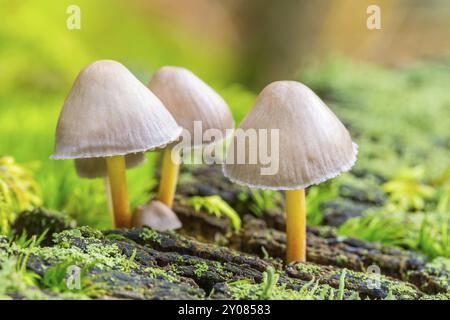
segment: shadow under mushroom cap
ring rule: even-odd
[[[106,158],[85,158],[81,159],[74,159],[76,171],[78,176],[84,178],[96,178],[103,177],[107,176],[107,169]],[[135,154],[129,154],[125,155],[126,168],[130,169],[139,165],[145,162],[146,158],[144,153],[137,153]]]

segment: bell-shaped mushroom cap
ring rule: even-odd
[[[162,231],[179,229],[183,225],[180,221],[177,216],[171,209],[161,202],[157,200],[154,200],[149,203],[145,205],[138,206],[134,215],[133,220],[133,227],[141,227],[146,226],[151,228],[155,230]]]
[[[105,177],[107,174],[107,167],[105,158],[83,158],[79,159],[74,159],[76,171],[79,177],[86,178],[92,178]],[[126,167],[128,168],[132,168],[137,166],[145,162],[145,157],[144,153],[134,153],[125,155]]]
[[[254,164],[249,164],[248,147],[245,143],[245,163],[238,164],[234,155],[242,151],[231,152],[231,148],[238,145],[236,132],[232,138],[223,169],[225,176],[236,183],[259,188],[283,190],[301,189],[330,179],[350,169],[356,161],[357,149],[345,127],[335,115],[314,92],[301,83],[293,81],[278,81],[267,85],[259,95],[253,107],[238,127],[245,131],[249,129],[267,129],[267,154],[273,161],[269,165],[266,158],[263,165],[260,154]],[[270,129],[279,129],[278,153],[271,142]],[[278,169],[270,174],[263,174],[262,168],[267,168]],[[260,151],[261,145],[258,144],[256,150]]]
[[[163,146],[176,140],[180,135],[182,130],[158,98],[136,78],[120,63],[109,60],[101,60],[90,64],[80,72],[65,102],[60,115],[56,133],[56,147],[51,159],[70,159],[104,157],[141,152]]]
[[[153,76],[148,85],[152,92],[161,100],[180,126],[187,130],[193,138],[194,132],[194,121],[201,121],[203,133],[209,129],[215,129],[221,131],[222,139],[213,141],[194,141],[191,147],[196,148],[212,142],[215,143],[226,138],[226,129],[234,129],[234,121],[230,110],[227,104],[222,97],[203,81],[187,69],[179,67],[166,66],[159,69]]]

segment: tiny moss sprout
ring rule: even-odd
[[[439,213],[432,212],[422,213],[405,213],[399,212],[393,213],[376,210],[366,214],[361,217],[352,218],[348,220],[338,228],[338,234],[344,236],[351,236],[373,242],[382,242],[385,244],[404,247],[420,251],[432,258],[439,256],[450,257],[450,227],[449,218]]]
[[[132,269],[137,267],[136,262],[135,264],[135,259],[137,252],[136,248],[134,248],[130,257],[128,261],[124,265],[124,272],[129,273]]]
[[[241,219],[237,212],[227,203],[218,195],[208,196],[203,197],[199,196],[194,196],[186,200],[185,203],[190,206],[194,208],[194,210],[198,212],[204,208],[208,213],[213,214],[218,217],[225,216],[230,220],[232,226],[235,231],[239,231],[241,227]]]
[[[31,248],[39,247],[41,243],[42,243],[48,232],[48,229],[38,236],[34,235],[30,237],[29,238],[24,230],[21,235],[13,238],[12,242],[16,245],[24,249],[28,248],[33,249]]]
[[[261,296],[259,297],[263,300],[271,299],[272,293],[277,284],[279,278],[279,274],[276,273],[274,268],[270,265],[263,274],[262,289]]]
[[[282,196],[279,191],[269,190],[250,189],[250,195],[252,202],[249,206],[249,208],[256,217],[262,217],[266,210],[273,210],[277,208],[282,202]]]
[[[339,286],[337,298],[339,300],[343,300],[344,296],[345,282],[345,280],[347,269],[343,268],[342,271],[339,282]]]
[[[148,228],[144,228],[140,233],[139,236],[142,240],[147,241],[151,241],[156,243],[161,244],[161,240],[160,236],[157,232],[153,230]]]
[[[0,270],[0,300],[7,299],[12,299],[8,296],[11,294],[18,294],[28,299],[45,299],[45,296],[37,285],[37,274],[30,272],[23,268],[23,263],[19,262],[15,257],[5,257],[0,260],[2,267]]]
[[[383,186],[383,190],[389,194],[391,202],[397,210],[411,210],[419,211],[424,209],[426,204],[427,199],[431,198],[435,195],[435,191],[432,187],[421,182],[424,176],[424,167],[418,166],[413,168],[408,168],[401,170],[395,175],[393,179],[387,182]]]
[[[209,265],[204,262],[199,262],[194,265],[194,273],[198,278],[202,277],[204,273],[208,271],[209,267],[207,266]]]
[[[308,195],[306,201],[307,217],[309,225],[317,226],[321,224],[323,219],[323,213],[320,207],[320,205],[324,202],[338,197],[338,192],[336,184],[334,181],[330,181],[330,183],[325,183],[319,186],[313,186],[308,189]]]
[[[148,267],[143,270],[147,273],[153,278],[156,279],[163,279],[167,281],[172,283],[180,281],[179,280],[179,279],[173,271],[173,270],[166,271],[166,270],[159,268]]]
[[[280,275],[276,273],[274,268],[269,266],[263,274],[263,279],[261,283],[257,284],[248,279],[245,279],[229,283],[227,286],[233,299],[244,299],[257,300],[264,299],[268,300],[272,299],[277,300],[356,300],[360,299],[358,293],[354,292],[347,295],[345,293],[345,273],[341,273],[339,289],[335,289],[327,285],[319,284],[319,282],[313,278],[312,280],[304,284],[300,289],[296,290],[286,288],[286,283],[278,284]]]

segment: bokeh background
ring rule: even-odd
[[[449,142],[450,96],[449,55],[450,1],[444,0],[302,0],[69,0],[14,0],[0,0],[0,154],[3,158],[3,166],[14,168],[21,175],[33,177],[38,183],[16,186],[31,192],[21,194],[24,206],[42,204],[48,208],[66,212],[81,223],[106,228],[110,225],[103,193],[103,182],[83,180],[77,177],[71,161],[51,161],[47,158],[53,151],[55,127],[60,109],[78,72],[90,62],[100,59],[112,59],[123,62],[145,85],[157,68],[164,65],[178,65],[191,69],[221,94],[232,108],[236,121],[240,121],[252,105],[257,94],[264,86],[274,80],[291,79],[303,81],[317,92],[343,120],[360,146],[360,157],[357,170],[368,170],[383,177],[384,189],[390,197],[389,206],[383,208],[385,214],[413,212],[412,217],[436,216],[448,222],[450,186]],[[154,183],[155,153],[149,153],[147,165],[128,171],[129,190],[133,206],[145,202]],[[367,30],[367,6],[375,4],[381,8],[381,30]],[[74,4],[81,8],[81,30],[69,30],[66,26],[68,6]],[[377,235],[362,234],[363,226],[346,225],[346,232],[377,240]],[[320,219],[310,217],[310,221],[320,223]],[[312,203],[310,213],[319,207]],[[16,163],[23,165],[26,169],[15,167]],[[317,202],[322,198],[310,197]]]

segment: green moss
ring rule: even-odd
[[[67,270],[74,264],[70,260],[62,263],[54,265],[46,269],[43,276],[38,279],[39,284],[42,289],[48,290],[57,295],[64,295],[69,299],[73,299],[73,297],[77,297],[77,299],[82,299],[98,297],[105,295],[108,291],[105,287],[104,283],[94,282],[95,276],[87,274],[87,271],[93,266],[85,265],[80,269],[79,277],[80,275],[80,288],[70,288],[67,284]]]
[[[250,196],[251,202],[248,206],[250,210],[254,215],[258,217],[262,217],[265,211],[279,209],[282,205],[283,201],[281,192],[272,190],[254,189],[249,189]],[[246,201],[247,199],[241,196],[241,200],[242,199]]]
[[[446,292],[448,293],[441,293],[434,295],[425,295],[421,297],[420,296],[420,300],[450,300],[450,292]]]
[[[54,234],[53,239],[56,244],[59,244],[65,242],[69,242],[73,239],[77,239],[81,238],[89,240],[100,240],[105,238],[101,231],[92,228],[87,226],[82,226],[82,227],[71,229],[65,230],[59,233]]]
[[[323,271],[322,267],[319,266],[311,263],[296,263],[294,266],[295,268],[301,272],[311,274],[317,275],[322,273]]]
[[[159,234],[155,231],[151,229],[147,228],[146,228],[142,230],[142,231],[139,235],[140,238],[145,241],[151,241],[156,243],[161,244],[161,239]]]
[[[216,271],[221,273],[224,272],[224,268],[222,264],[221,263],[217,261],[213,261],[212,264],[214,267]]]
[[[83,237],[81,231],[78,229],[73,229],[69,230],[66,230],[60,233],[54,234],[53,237],[53,241],[57,244],[59,244],[67,248],[71,246],[71,240],[74,238],[81,238]]]
[[[350,236],[366,240],[372,242],[381,242],[388,245],[399,246],[419,251],[431,258],[439,256],[450,257],[450,237],[448,237],[450,230],[450,221],[449,216],[445,213],[431,212],[410,214],[410,212],[389,212],[385,207],[373,209],[362,217],[351,218],[339,227],[338,232],[339,235]]]
[[[199,262],[194,265],[195,271],[194,269],[194,273],[195,275],[200,278],[203,274],[209,270],[209,266],[204,262]]]
[[[82,291],[74,292],[67,291],[63,292],[54,292],[51,287],[43,285],[43,280],[45,276],[42,279],[34,273],[26,270],[24,266],[25,260],[12,256],[10,256],[0,262],[2,263],[0,270],[0,300],[8,299],[12,299],[12,296],[16,297],[20,297],[24,299],[37,300],[50,300],[55,299],[59,300],[64,299],[88,299],[91,298]],[[45,291],[42,289],[50,289]]]
[[[124,270],[127,274],[128,273],[133,269],[139,268],[138,267],[136,263],[135,264],[135,259],[137,252],[136,248],[134,248],[132,253],[127,262],[124,266]]]
[[[7,234],[10,229],[10,225],[14,220],[16,216],[16,213],[21,211],[31,209],[42,204],[39,187],[34,179],[30,169],[16,163],[13,157],[5,156],[0,157],[0,234]]]
[[[137,267],[134,261],[132,261],[114,244],[93,243],[86,246],[86,250],[83,250],[77,247],[72,247],[68,248],[56,246],[54,247],[45,247],[34,251],[33,254],[54,263],[60,263],[66,261],[73,261],[82,264],[93,264],[102,269],[116,269],[124,272],[128,272],[133,268]]]
[[[87,227],[83,227],[77,229],[67,230],[54,235],[54,241],[55,245],[51,247],[38,247],[24,248],[13,244],[7,248],[8,253],[21,254],[30,254],[45,259],[53,264],[57,264],[69,261],[83,265],[88,264],[94,264],[103,269],[113,269],[128,272],[132,269],[137,267],[133,255],[130,259],[125,255],[115,243],[110,243],[102,239],[104,238],[101,232]],[[84,241],[86,245],[78,247],[74,245],[74,241]]]
[[[159,268],[156,268],[148,267],[144,269],[144,272],[148,273],[151,278],[159,279],[163,279],[167,281],[172,283],[179,282],[179,278],[174,274],[170,271],[169,272],[163,269]]]
[[[0,270],[0,300],[11,299],[10,295],[18,295],[28,299],[45,299],[45,294],[42,293],[37,286],[35,281],[36,279],[35,275],[21,268],[18,268],[17,257],[4,257],[2,263]]]
[[[108,240],[113,241],[117,241],[126,240],[128,239],[124,236],[120,234],[118,234],[112,233],[107,235],[104,237]]]
[[[404,282],[399,281],[387,278],[383,275],[379,275],[371,273],[357,272],[351,270],[347,270],[347,276],[352,278],[359,279],[360,281],[368,283],[370,281],[376,282],[380,280],[381,286],[385,287],[386,291],[398,299],[409,299],[413,300],[418,298],[417,291],[411,286]]]
[[[230,220],[232,226],[235,231],[239,231],[241,227],[241,219],[238,213],[226,202],[218,195],[214,195],[212,196],[194,196],[184,201],[186,205],[190,206],[197,212],[204,210],[210,214],[214,214],[216,217],[220,217],[225,216]]]
[[[83,238],[88,239],[103,239],[105,238],[103,234],[100,230],[95,229],[88,226],[83,226],[76,229],[80,230],[83,236]]]
[[[175,275],[179,275],[183,273],[179,270],[178,271],[178,266],[175,264],[170,264],[168,265],[170,272],[171,272]]]
[[[433,277],[438,282],[441,287],[446,288],[450,293],[450,259],[441,257],[435,259],[431,262],[426,265],[423,271],[427,274]]]
[[[346,265],[348,261],[348,257],[344,255],[340,254],[336,256],[336,262],[340,265]]]
[[[337,290],[328,285],[319,284],[319,282],[314,279],[304,285],[298,290],[290,289],[286,287],[286,283],[280,284],[278,280],[279,276],[271,266],[263,273],[263,282],[256,284],[249,280],[242,280],[226,284],[232,299],[250,299],[254,300],[259,299],[290,300],[345,300],[349,300],[360,299],[356,292],[351,293],[345,290],[345,284],[346,270],[343,270],[340,279],[339,289]],[[318,273],[322,270],[315,265],[303,264],[295,264],[295,266],[305,272],[314,272]]]
[[[328,285],[322,285],[313,280],[306,284],[299,290],[287,289],[285,284],[273,287],[270,293],[270,297],[266,297],[266,299],[277,300],[337,300],[339,297],[336,290]],[[260,300],[263,295],[263,288],[262,284],[256,284],[243,281],[239,281],[226,285],[232,298],[232,299],[243,300]],[[360,299],[356,292],[354,294],[347,296],[343,296],[342,299],[351,300]]]
[[[315,227],[317,231],[318,231],[320,236],[323,237],[334,236],[336,231],[334,227],[323,225],[325,226],[317,226]]]
[[[428,272],[434,273],[438,272],[441,273],[450,274],[450,259],[442,257],[438,257],[431,262],[426,265],[425,267],[425,271],[430,271]]]

